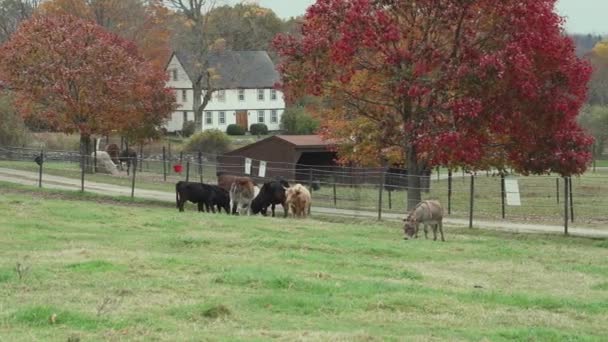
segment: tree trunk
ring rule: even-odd
[[[204,108],[201,104],[202,96],[202,87],[198,84],[193,84],[193,106],[195,126],[195,132],[201,132],[203,128],[203,112]]]
[[[408,181],[407,196],[407,210],[409,211],[413,210],[416,205],[421,201],[421,186],[422,168],[417,159],[416,151],[414,146],[410,143],[406,153]]]
[[[92,152],[91,149],[91,139],[90,134],[81,133],[80,138],[80,151],[81,156],[85,156],[85,158],[80,158],[81,162],[81,168],[85,168],[84,169],[86,173],[93,173],[93,168],[92,161],[90,157]]]

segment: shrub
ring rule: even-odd
[[[250,133],[253,135],[267,135],[268,133],[268,126],[262,123],[255,123],[257,124],[252,124],[250,127]]]
[[[193,135],[195,131],[196,126],[194,121],[187,121],[183,123],[182,129],[182,133],[183,137],[187,138]]]
[[[308,114],[303,107],[294,107],[286,110],[283,114],[281,118],[281,126],[284,131],[288,134],[298,135],[302,135],[313,134],[317,130],[319,126],[319,122]]]
[[[9,95],[5,93],[0,93],[0,145],[13,146],[20,146],[25,144],[28,139],[28,131],[22,119],[13,106],[12,101]]]
[[[215,129],[211,129],[193,135],[186,144],[184,148],[184,152],[195,152],[199,151],[211,154],[222,154],[226,152],[230,149],[230,138],[222,131]]]
[[[245,135],[245,133],[246,133],[244,128],[236,124],[231,124],[227,126],[227,128],[226,133],[229,135]]]

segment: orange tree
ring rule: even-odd
[[[300,36],[280,35],[274,41],[281,57],[282,88],[291,99],[307,94],[327,98],[330,114],[323,131],[327,136],[356,145],[361,141],[365,152],[374,153],[376,158],[385,151],[399,150],[408,171],[408,209],[414,206],[421,200],[420,177],[425,169],[438,165],[459,166],[474,170],[492,167],[503,168],[508,165],[523,173],[558,172],[566,176],[583,172],[590,157],[589,147],[593,142],[577,124],[576,117],[585,98],[590,67],[575,56],[573,42],[562,33],[562,20],[554,11],[555,0],[319,0],[307,10]],[[350,124],[334,127],[343,118],[351,120]],[[364,126],[352,124],[355,118],[361,119]]]
[[[24,23],[8,42],[0,47],[0,78],[7,81],[16,95],[16,104],[25,117],[36,115],[51,127],[66,133],[79,133],[81,138],[81,153],[90,154],[90,135],[95,134],[107,134],[113,130],[124,131],[152,123],[159,126],[175,107],[175,95],[165,87],[167,74],[143,59],[134,44],[106,31],[98,25],[70,16],[36,16]]]

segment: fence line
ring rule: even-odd
[[[450,216],[473,219],[504,219],[518,221],[563,224],[566,230],[566,220],[592,225],[605,225],[608,221],[608,200],[604,195],[608,189],[608,172],[574,177],[567,182],[563,178],[553,175],[547,175],[526,177],[515,175],[506,178],[518,180],[522,206],[509,206],[507,197],[513,194],[503,187],[502,178],[481,173],[477,175],[465,173],[465,178],[460,173],[449,179],[447,171],[443,177],[422,176],[429,184],[420,186],[423,199],[440,199]],[[174,167],[180,159],[175,156],[172,160],[140,157],[129,160],[138,166],[127,177],[124,171],[114,176],[97,173],[88,175],[81,166],[92,156],[81,156],[79,152],[69,151],[41,151],[37,149],[21,149],[0,147],[0,167],[9,167],[39,173],[39,186],[43,185],[45,176],[61,176],[81,180],[82,175],[86,176],[81,186],[86,191],[86,181],[131,187],[133,197],[137,190],[160,190],[168,192],[174,191],[174,182],[181,180],[215,182],[219,162],[210,160],[199,161],[198,154],[194,159],[182,154],[184,166],[179,173]],[[300,182],[312,189],[315,206],[376,212],[380,219],[383,213],[398,213],[405,214],[407,202],[407,191],[413,189],[402,182],[390,182],[408,177],[400,173],[378,170],[368,170],[354,176],[344,171],[331,171],[313,167],[306,170],[293,170],[293,177],[284,179],[291,183]],[[245,174],[243,164],[222,164],[239,175]],[[266,171],[267,176],[273,170],[285,171],[289,168],[269,166]],[[266,181],[272,177],[259,177],[255,174],[250,176],[258,183]],[[40,165],[34,164],[34,159],[41,156],[44,162]],[[460,178],[458,182],[452,181],[456,177]],[[314,173],[317,169],[322,177]]]

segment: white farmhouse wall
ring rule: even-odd
[[[276,100],[271,100],[271,89],[264,89],[264,100],[258,100],[258,89],[245,89],[245,100],[239,100],[237,89],[230,89],[225,91],[225,97],[224,101],[218,100],[218,92],[215,92],[213,97],[206,107],[203,116],[203,130],[215,128],[225,131],[227,126],[236,123],[236,112],[248,110],[248,126],[258,122],[258,111],[264,111],[264,123],[268,126],[269,130],[279,130],[281,117],[285,108],[284,98],[282,92],[278,91]],[[183,102],[182,95],[183,89],[176,89],[177,93],[177,101],[180,106],[178,110],[174,112],[171,119],[166,126],[167,130],[171,132],[181,130],[183,125],[184,111],[186,111],[188,120],[193,122],[194,116],[192,98],[192,90],[187,90],[186,96],[187,100]],[[277,110],[277,122],[271,122],[271,114],[273,110]],[[220,123],[219,117],[221,111],[225,112],[225,123]],[[206,112],[211,112],[212,116],[212,124],[207,123],[207,116]]]
[[[228,125],[232,124],[236,124],[236,112],[248,110],[248,126],[258,122],[258,111],[264,111],[264,123],[268,126],[269,130],[279,130],[281,117],[285,108],[284,96],[281,91],[276,91],[277,98],[273,100],[271,96],[272,89],[264,89],[264,100],[258,100],[258,89],[245,89],[245,99],[240,101],[238,89],[229,89],[225,90],[225,100],[218,99],[218,91],[214,92],[212,99],[205,108],[205,112],[212,112],[212,124],[207,123],[207,118],[206,113],[203,113],[202,130],[215,128],[225,131]],[[165,126],[169,132],[178,131],[182,129],[184,121],[184,111],[188,121],[194,121],[193,100],[192,84],[185,70],[175,55],[173,55],[166,69],[169,75],[169,79],[166,86],[173,89],[175,93],[178,109],[173,113]],[[273,110],[277,111],[277,122],[271,122],[271,114]],[[225,123],[220,123],[219,118],[220,112],[225,112]],[[174,70],[177,70],[177,80],[174,79]]]

